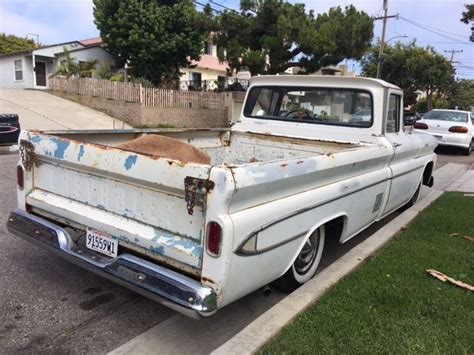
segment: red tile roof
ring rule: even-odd
[[[100,45],[102,44],[102,40],[101,37],[94,37],[96,38],[91,38],[78,41],[85,46],[95,46]]]
[[[199,61],[192,61],[192,65],[197,65],[197,68],[204,68],[212,70],[221,71],[225,72],[229,67],[228,63],[225,61],[220,63],[218,58],[210,55],[205,54],[204,53]]]

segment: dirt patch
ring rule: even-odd
[[[181,141],[173,138],[157,135],[146,135],[121,144],[117,146],[118,148],[139,153],[147,154],[159,157],[177,160],[187,163],[191,162],[203,164],[210,164],[211,159],[207,154],[201,151],[190,144]]]

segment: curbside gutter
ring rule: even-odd
[[[442,195],[444,191],[455,180],[469,169],[468,165],[450,163],[433,172],[435,183],[433,190],[412,207],[395,218],[367,239],[352,249],[326,268],[307,283],[296,290],[260,316],[225,343],[213,351],[211,355],[248,354],[253,354],[263,347],[266,343],[279,334],[282,329],[298,315],[314,303],[331,287],[344,277],[364,264],[366,260],[375,255],[409,223],[422,211]]]

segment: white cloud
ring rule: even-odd
[[[39,34],[41,44],[49,44],[77,40],[98,36],[98,32],[93,22],[92,5],[92,0],[53,0],[49,1],[31,0],[2,0],[0,3],[0,32],[4,32],[9,34],[13,34],[24,37],[31,33]]]

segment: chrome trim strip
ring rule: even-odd
[[[258,255],[264,253],[281,246],[285,244],[289,243],[303,236],[308,233],[309,230],[307,230],[297,234],[285,240],[278,243],[276,243],[268,247],[259,250],[257,249],[256,248],[255,252],[251,252],[242,250],[241,248],[244,244],[243,243],[235,253],[236,255],[243,256],[251,256]],[[259,242],[257,241],[256,245]]]
[[[290,242],[301,235],[294,236],[284,241],[271,246],[261,250],[255,253],[251,253],[243,251],[242,248],[248,241],[250,239],[255,236],[258,237],[258,233],[259,233],[272,226],[297,215],[311,210],[322,206],[348,196],[355,193],[359,192],[395,178],[408,174],[417,170],[425,168],[422,166],[414,168],[407,171],[379,181],[358,189],[345,193],[341,195],[316,204],[311,206],[306,207],[292,212],[286,215],[265,224],[251,232],[240,244],[234,253],[240,256],[250,256],[260,254]]]
[[[214,290],[201,284],[197,281],[165,268],[132,255],[124,253],[113,259],[106,257],[102,257],[88,249],[81,248],[75,243],[66,230],[51,222],[22,210],[16,209],[10,213],[7,225],[9,232],[13,234],[59,255],[73,263],[128,288],[189,317],[197,319],[210,316],[217,311],[217,298]]]

